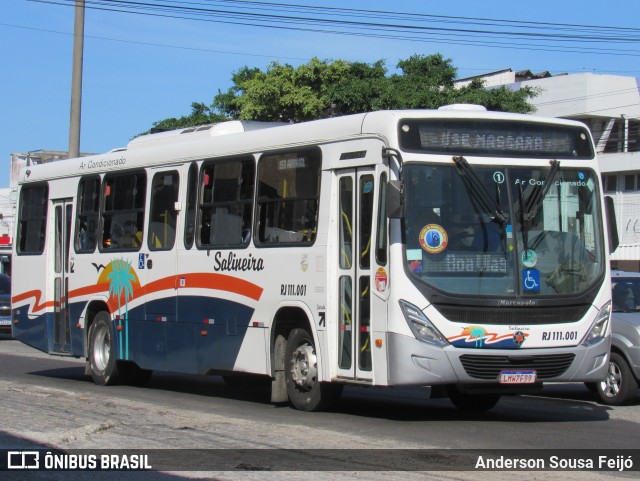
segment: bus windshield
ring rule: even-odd
[[[407,269],[413,279],[449,294],[532,297],[547,296],[571,296],[583,293],[603,274],[604,266],[599,199],[596,174],[588,169],[563,168],[561,163],[548,168],[467,166],[466,171],[453,162],[449,165],[406,163],[405,168],[406,203],[404,230]]]

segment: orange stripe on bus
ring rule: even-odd
[[[79,297],[99,293],[104,292],[109,290],[109,283],[101,283],[99,284],[91,285],[71,290],[68,294],[69,298]]]
[[[196,273],[171,276],[151,282],[143,286],[133,285],[133,296],[126,300],[123,292],[120,301],[120,307],[124,306],[125,302],[129,302],[145,295],[166,290],[181,288],[199,288],[225,291],[241,295],[257,301],[261,298],[264,289],[247,281],[223,274],[207,273]],[[12,302],[17,303],[33,297],[36,301],[31,311],[36,312],[49,307],[54,307],[54,301],[39,303],[42,296],[42,290],[31,290],[13,297]],[[109,293],[109,283],[100,283],[71,290],[68,294],[69,299],[105,292]],[[111,311],[117,310],[118,304],[117,297],[111,295],[108,304]]]
[[[242,295],[257,301],[259,300],[263,292],[262,288],[250,282],[230,276],[222,274],[208,273],[193,273],[195,274],[177,275],[176,279],[184,278],[185,284],[182,288],[203,288],[221,290],[227,291]]]
[[[54,301],[45,302],[41,304],[40,303],[42,295],[42,291],[38,290],[32,290],[12,297],[12,304],[13,304],[29,299],[33,297],[35,299],[35,303],[32,309],[33,312],[39,311],[46,308],[51,307],[55,305]]]

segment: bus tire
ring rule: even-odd
[[[288,397],[291,404],[297,409],[303,411],[316,411],[328,409],[338,402],[342,389],[342,385],[318,382],[318,376],[316,351],[313,337],[305,328],[295,328],[289,333],[285,354],[285,377]]]
[[[603,404],[616,406],[627,404],[634,399],[638,388],[638,383],[635,378],[632,371],[624,357],[616,352],[612,352],[610,355],[609,367],[607,377],[602,381],[597,384],[597,393],[600,399]]]
[[[494,407],[499,401],[502,395],[498,394],[483,393],[481,394],[474,394],[462,392],[456,385],[449,385],[447,388],[447,393],[451,401],[459,410],[467,412],[481,412],[486,411]]]
[[[90,328],[89,335],[89,344],[88,353],[91,375],[96,385],[111,385],[119,383],[121,378],[116,359],[115,342],[110,314],[106,311],[102,311],[97,313]]]

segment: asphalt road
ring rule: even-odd
[[[38,446],[65,449],[234,449],[261,448],[347,451],[359,456],[370,456],[369,449],[554,449],[620,450],[640,448],[640,396],[637,405],[611,408],[597,403],[594,395],[581,385],[550,385],[538,396],[505,396],[493,410],[479,414],[462,414],[446,399],[429,400],[427,388],[387,389],[347,387],[340,404],[333,412],[305,413],[270,404],[268,384],[258,381],[242,386],[228,386],[219,378],[156,373],[145,389],[126,386],[101,387],[84,375],[83,361],[48,356],[8,338],[0,338],[0,447],[7,449],[25,449]],[[300,479],[299,473],[284,474],[200,472],[179,475],[212,479]],[[368,460],[358,459],[352,472],[324,472],[304,479],[397,479],[386,472],[355,472]],[[485,479],[487,474],[469,472],[429,473],[428,478],[449,479]],[[87,479],[85,475],[74,478],[69,472],[31,473],[33,479]],[[637,478],[637,473],[594,473],[587,478],[616,476]],[[563,472],[559,479],[585,479],[584,472]],[[156,476],[143,479],[175,479],[178,473],[152,473]],[[514,472],[492,473],[491,479],[513,479]],[[418,479],[423,473],[403,473],[402,479]],[[550,479],[541,472],[526,479]],[[108,473],[92,473],[97,480]]]

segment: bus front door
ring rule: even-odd
[[[337,284],[338,316],[338,377],[368,381],[372,379],[371,338],[370,330],[371,320],[371,268],[372,237],[374,218],[374,199],[376,184],[373,168],[360,168],[341,171],[338,175],[339,195],[338,228],[338,280]]]
[[[54,232],[53,276],[54,308],[54,334],[52,352],[71,355],[71,330],[68,300],[70,264],[70,244],[73,208],[72,199],[52,200]]]

